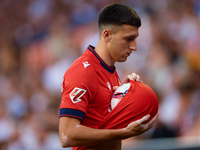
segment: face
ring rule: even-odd
[[[110,36],[110,40],[108,43],[108,50],[110,57],[114,64],[117,60],[117,62],[122,62],[126,61],[128,56],[133,52],[131,51],[135,51],[137,50],[136,39],[139,35],[139,29],[136,27],[129,25],[124,25],[116,28],[120,28],[115,31],[117,32],[112,32]]]

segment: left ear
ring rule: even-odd
[[[104,40],[109,41],[111,40],[112,36],[113,33],[108,29],[106,29],[104,30],[102,35],[103,35]]]

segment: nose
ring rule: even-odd
[[[136,51],[137,50],[137,46],[136,41],[135,39],[131,44],[129,48],[131,49],[129,50]]]

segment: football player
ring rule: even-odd
[[[116,86],[120,86],[120,81],[115,68],[115,62],[125,62],[132,52],[137,50],[136,39],[139,34],[139,28],[141,25],[141,20],[137,13],[131,8],[123,4],[115,3],[116,4],[111,4],[103,8],[98,15],[99,39],[96,47],[89,45],[84,54],[77,59],[65,73],[62,85],[62,98],[60,107],[59,132],[60,141],[62,147],[73,147],[73,150],[89,149],[86,146],[102,144],[104,150],[110,149],[115,150],[121,150],[121,140],[124,139],[141,134],[150,129],[154,124],[157,114],[152,120],[148,122],[150,115],[147,115],[129,124],[124,129],[97,129],[101,123],[109,113],[110,103],[113,94],[116,89]],[[125,83],[130,80],[139,80],[139,77],[135,73],[127,77],[124,82]]]

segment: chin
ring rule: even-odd
[[[117,61],[118,62],[124,62],[128,59],[127,58],[123,58]]]

